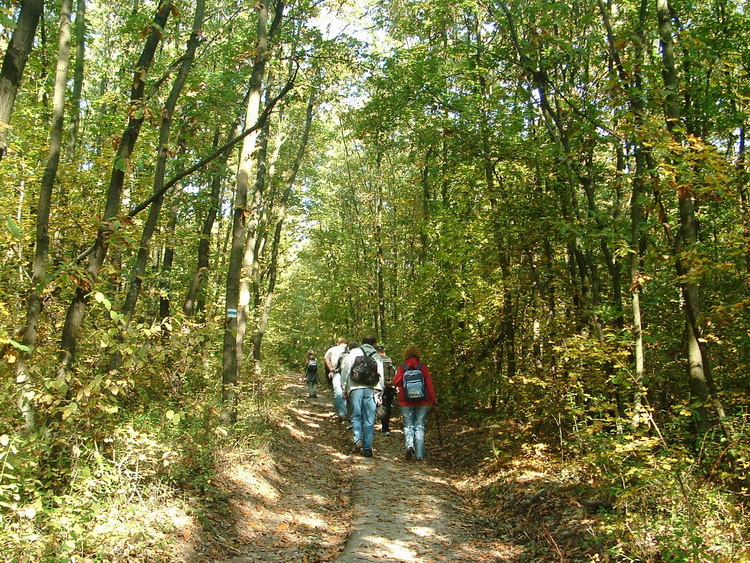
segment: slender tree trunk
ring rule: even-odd
[[[232,230],[232,236],[226,285],[226,301],[227,312],[224,335],[222,381],[222,398],[224,405],[221,418],[228,423],[236,422],[237,393],[239,361],[242,353],[242,341],[239,334],[245,329],[239,326],[240,319],[247,316],[247,311],[239,313],[242,266],[247,235],[248,207],[248,196],[257,134],[257,130],[244,138],[240,156],[236,188]],[[257,3],[258,13],[256,54],[250,81],[245,123],[246,127],[257,121],[259,114],[262,85],[268,51],[268,40],[280,23],[284,8],[284,0],[277,0],[274,21],[269,30],[268,21],[268,5],[264,2]]]
[[[643,282],[641,272],[643,249],[641,230],[645,215],[642,199],[650,161],[649,150],[642,139],[635,139],[635,172],[632,184],[630,215],[631,226],[630,233],[630,285],[633,322],[634,354],[635,367],[634,376],[633,411],[630,424],[635,427],[645,418],[646,410],[643,404],[646,391],[646,371],[641,300]],[[635,74],[633,87],[629,89],[629,104],[634,114],[639,130],[645,117],[641,93],[643,86],[641,68],[645,51],[644,40],[645,28],[648,11],[648,0],[641,0],[638,24],[636,31],[635,56],[637,70]],[[619,58],[617,58],[618,70],[624,81],[626,75]],[[610,44],[615,45],[613,39]],[[613,46],[613,52],[617,52]]]
[[[263,338],[256,338],[263,321],[262,317],[264,309],[263,284],[269,273],[269,268],[261,269],[261,262],[268,240],[270,223],[275,212],[276,200],[280,198],[275,187],[276,167],[285,138],[284,125],[284,108],[279,108],[273,151],[269,157],[268,153],[270,138],[270,127],[261,134],[262,143],[259,151],[256,184],[256,193],[269,192],[263,196],[262,211],[255,214],[252,223],[257,225],[250,229],[245,258],[245,266],[250,275],[247,281],[249,285],[241,291],[248,291],[248,298],[252,298],[253,324],[253,334],[251,341],[255,375],[259,377],[262,371],[261,352],[259,347]]]
[[[164,184],[167,163],[170,153],[168,144],[172,126],[173,117],[176,105],[190,71],[200,39],[204,12],[205,0],[197,0],[192,32],[187,44],[186,51],[182,58],[182,63],[176,77],[170,93],[163,108],[157,151],[157,156],[152,193],[160,194],[150,206],[147,219],[144,225],[139,248],[126,299],[122,312],[125,328],[129,325],[132,319],[140,293],[149,256],[151,239],[156,230],[161,212],[164,196],[161,192]]]
[[[633,140],[635,164],[630,202],[630,255],[629,262],[631,306],[633,321],[633,352],[635,367],[633,381],[633,406],[631,418],[632,427],[642,423],[645,410],[643,405],[645,372],[645,355],[643,341],[641,290],[644,283],[641,268],[642,245],[641,228],[644,218],[644,212],[642,199],[650,161],[647,149],[642,140],[637,136],[642,127],[645,112],[642,96],[642,75],[641,71],[644,49],[644,30],[648,12],[648,0],[641,0],[638,23],[634,33],[635,41],[634,67],[636,71],[632,75],[624,70],[622,60],[614,35],[608,9],[602,0],[597,0],[607,33],[608,42],[615,67],[627,93],[628,105],[633,113],[636,125],[636,136]]]
[[[0,160],[5,155],[7,148],[7,134],[16,97],[27,61],[32,48],[34,39],[39,21],[43,13],[44,0],[26,0],[22,2],[16,26],[5,54],[0,72]]]
[[[212,178],[209,209],[203,224],[200,242],[198,247],[197,268],[190,284],[189,289],[182,306],[183,312],[188,316],[192,316],[202,309],[202,301],[199,296],[203,284],[208,275],[209,267],[211,239],[213,229],[219,210],[221,189],[224,179],[226,164],[231,151],[227,149],[220,157]],[[229,132],[230,139],[238,135],[240,124],[239,117]],[[219,128],[216,129],[214,147],[218,146]]]
[[[595,191],[593,180],[593,154],[589,154],[587,160],[587,174],[581,174],[580,182],[586,196],[588,213],[593,217],[599,234],[599,244],[612,284],[612,296],[611,300],[616,312],[615,324],[620,329],[624,326],[622,292],[621,270],[619,262],[611,250],[607,241],[607,228],[602,219],[596,204]]]
[[[430,211],[430,203],[432,195],[431,191],[430,163],[434,151],[433,147],[429,147],[425,153],[424,162],[421,173],[422,198],[422,214],[425,218],[429,217]],[[419,256],[420,264],[425,264],[427,261],[427,255],[429,244],[428,229],[421,229],[420,236],[420,254]]]
[[[168,320],[171,315],[171,301],[170,297],[171,273],[173,265],[175,253],[175,248],[174,244],[176,227],[178,218],[178,208],[174,199],[166,231],[163,260],[160,269],[160,274],[158,282],[159,286],[159,318],[162,325],[163,335],[167,335],[170,331],[166,328],[169,326]]]
[[[67,312],[61,338],[60,367],[57,375],[64,380],[66,369],[74,363],[79,332],[85,313],[87,302],[93,285],[106,256],[113,227],[111,223],[119,213],[125,177],[126,164],[133,152],[144,120],[143,112],[136,110],[128,120],[128,125],[121,138],[112,168],[102,223],[98,230],[97,237],[88,256],[88,264],[86,270],[90,280],[79,284]],[[143,104],[146,74],[152,63],[169,16],[174,7],[170,1],[162,1],[158,7],[141,55],[136,65],[130,99],[130,107],[139,108]]]
[[[72,161],[74,157],[79,135],[80,121],[80,103],[84,78],[85,48],[85,34],[86,30],[85,21],[85,16],[86,0],[77,0],[75,26],[76,48],[76,55],[73,80],[73,89],[71,101],[72,108],[70,125],[68,134],[66,150],[66,156],[67,160]]]
[[[42,296],[44,292],[50,242],[49,231],[49,222],[53,189],[61,155],[67,75],[70,55],[70,24],[72,0],[63,0],[61,5],[59,46],[53,98],[53,111],[50,132],[50,144],[38,198],[36,225],[36,243],[33,267],[32,285],[27,308],[26,322],[22,342],[31,351],[35,347],[37,340],[37,329],[42,307]],[[25,420],[27,430],[32,430],[34,426],[33,410],[29,402],[27,378],[28,374],[27,365],[28,353],[22,353],[17,363],[17,382],[21,384],[21,393],[19,397],[19,406]]]
[[[246,246],[243,261],[243,270],[246,274],[240,289],[240,310],[247,309],[247,319],[252,319],[252,327],[246,327],[242,337],[252,330],[251,351],[254,362],[253,371],[256,377],[260,377],[262,369],[261,355],[259,347],[261,341],[256,339],[263,309],[261,304],[263,300],[261,296],[264,272],[261,267],[261,260],[267,243],[270,218],[273,213],[275,191],[267,187],[272,184],[276,165],[284,140],[283,130],[284,112],[282,106],[278,114],[278,121],[273,150],[269,157],[269,146],[271,133],[270,120],[265,123],[259,137],[260,145],[258,151],[256,177],[248,229]],[[266,94],[266,99],[270,98],[270,88]],[[274,79],[269,73],[269,83]]]
[[[256,174],[251,204],[246,225],[246,237],[241,270],[243,275],[240,281],[238,307],[238,329],[237,340],[240,344],[237,349],[237,373],[241,373],[244,363],[244,349],[242,345],[248,330],[248,323],[251,319],[254,325],[256,320],[254,314],[258,306],[259,266],[258,261],[261,251],[260,246],[263,242],[261,214],[266,213],[270,202],[263,202],[268,162],[268,147],[270,131],[270,120],[266,120],[259,134],[257,155],[255,159],[256,165]],[[270,96],[270,89],[266,94],[266,102]]]
[[[636,167],[632,185],[630,220],[630,240],[631,248],[629,268],[630,274],[630,281],[631,303],[633,322],[634,356],[635,366],[634,375],[633,410],[630,423],[634,426],[639,425],[645,413],[643,402],[645,390],[644,386],[645,372],[645,358],[641,302],[641,289],[643,285],[641,269],[641,225],[643,221],[643,204],[641,199],[643,191],[643,180],[645,176],[645,158],[642,152],[642,148],[638,147],[635,155]]]
[[[221,157],[211,180],[211,191],[209,197],[209,208],[203,223],[197,254],[197,268],[191,280],[182,308],[184,314],[189,317],[194,315],[201,310],[198,297],[204,281],[208,274],[210,262],[210,247],[213,228],[219,209],[221,188],[224,176],[223,172],[229,155],[231,151],[227,150]],[[217,126],[214,137],[214,147],[217,147],[220,132]],[[231,137],[237,133],[229,133]]]
[[[377,315],[376,324],[378,335],[378,342],[385,342],[387,339],[387,328],[385,316],[386,304],[384,273],[385,263],[383,233],[383,186],[382,161],[382,150],[378,149],[377,160],[376,197],[375,235],[376,257],[377,264],[376,269]]]
[[[278,268],[278,259],[283,225],[285,221],[288,202],[293,191],[298,173],[306,152],[312,123],[317,85],[312,84],[307,106],[305,123],[301,140],[280,204],[276,212],[277,221],[275,227],[268,272],[268,283],[265,297],[263,301],[256,330],[252,337],[253,345],[253,355],[256,365],[261,364],[261,345],[268,323],[274,294]]]
[[[743,224],[743,235],[747,241],[750,237],[750,204],[748,195],[747,184],[748,177],[747,170],[746,143],[746,129],[743,123],[739,130],[737,168],[737,182],[741,213]],[[750,272],[750,249],[745,251],[744,258],[746,272]]]
[[[692,191],[686,187],[681,187],[677,191],[680,228],[679,235],[675,249],[677,272],[682,279],[681,284],[684,311],[686,316],[689,385],[693,396],[701,405],[698,410],[697,429],[700,436],[710,427],[708,407],[713,406],[726,435],[731,443],[732,439],[730,430],[726,424],[724,411],[711,378],[708,353],[698,320],[700,313],[700,287],[694,280],[692,265],[683,258],[683,253],[694,247],[698,240],[698,228]],[[665,110],[667,117],[667,127],[679,142],[682,135],[680,131],[681,111],[679,103],[677,77],[674,55],[674,46],[672,26],[672,13],[668,0],[656,0],[660,42],[662,53],[662,75],[666,91]]]

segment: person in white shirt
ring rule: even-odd
[[[351,418],[354,446],[355,451],[361,451],[365,457],[372,457],[376,406],[381,403],[384,386],[384,371],[381,357],[375,348],[376,337],[370,334],[364,338],[359,348],[353,349],[344,359],[341,372],[344,397],[349,399],[351,407]]]
[[[342,354],[347,351],[348,340],[345,338],[339,338],[336,345],[328,349],[324,356],[324,361],[332,379],[331,381],[333,389],[334,403],[334,408],[337,415],[338,422],[342,423],[346,420],[347,412],[346,400],[343,396],[343,392],[341,376],[341,367],[339,364],[339,359]]]

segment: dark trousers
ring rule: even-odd
[[[385,411],[385,415],[381,421],[382,425],[381,432],[390,432],[390,422],[393,400],[396,394],[396,387],[386,387],[383,392],[383,404]]]

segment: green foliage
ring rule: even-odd
[[[152,497],[173,499],[175,488],[210,490],[213,453],[239,437],[259,434],[274,402],[273,377],[276,364],[299,370],[307,348],[322,354],[339,335],[357,339],[373,331],[395,359],[409,343],[421,347],[445,410],[481,419],[488,412],[529,433],[528,458],[544,450],[579,466],[628,513],[608,521],[616,558],[667,560],[729,558],[741,540],[731,535],[748,485],[747,370],[750,365],[746,165],[742,135],[747,117],[748,14],[733,3],[690,2],[673,6],[681,120],[667,123],[657,18],[650,11],[641,22],[640,5],[550,2],[378,2],[371,14],[389,39],[379,46],[351,37],[330,38],[308,22],[326,6],[302,2],[291,6],[268,61],[269,96],[278,90],[292,59],[301,63],[297,88],[272,115],[271,135],[278,140],[260,213],[250,329],[259,328],[264,299],[275,299],[260,351],[249,351],[239,387],[240,423],[232,430],[219,424],[223,300],[236,155],[189,177],[164,200],[169,213],[147,249],[151,260],[132,321],[122,312],[145,217],[126,212],[151,194],[162,107],[189,28],[187,11],[164,26],[158,56],[145,76],[147,98],[130,107],[133,71],[157,2],[94,4],[89,8],[81,135],[76,155],[60,162],[50,219],[51,254],[40,294],[43,307],[33,348],[20,338],[36,238],[37,197],[47,150],[56,9],[45,15],[48,37],[32,51],[13,113],[8,152],[0,163],[0,337],[5,362],[0,388],[0,502],[5,552],[45,560],[132,555],[114,523],[130,521],[158,556],[168,539],[135,524]],[[256,12],[233,1],[210,0],[200,49],[177,109],[175,134],[168,140],[168,178],[210,153],[241,113],[252,60]],[[698,290],[702,309],[696,312],[711,398],[699,397],[689,384],[683,287]],[[113,171],[126,175],[121,215],[111,220],[106,261],[94,280],[85,270]],[[210,258],[199,300],[205,306],[194,319],[176,314],[196,271],[196,247],[208,235]],[[60,337],[73,295],[81,289],[88,297],[71,365],[59,359]],[[281,196],[299,146],[308,88],[316,89],[316,105],[310,145],[291,193]],[[145,119],[135,151],[128,159],[115,156],[129,117]],[[284,219],[276,294],[267,291],[272,265],[268,254],[276,221]],[[216,173],[224,182],[213,231],[202,235],[203,221],[215,202],[207,194]],[[697,240],[684,244],[685,211],[678,200],[695,205]],[[6,41],[15,11],[2,7],[0,17]],[[637,335],[632,298],[637,297],[643,333]],[[638,374],[638,339],[642,335],[644,371]]]
[[[215,352],[207,345],[215,328],[211,323],[203,327],[184,321],[180,330],[170,334],[170,346],[165,345],[162,327],[137,326],[130,337],[139,339],[143,330],[156,340],[149,346],[134,347],[131,341],[118,344],[125,357],[118,376],[100,374],[87,383],[71,377],[62,384],[63,388],[47,387],[48,403],[38,400],[50,420],[60,419],[54,428],[55,436],[65,440],[49,441],[45,427],[31,434],[7,433],[0,435],[0,527],[0,550],[8,561],[71,561],[82,558],[130,560],[154,560],[170,558],[174,529],[193,516],[183,498],[215,489],[214,464],[218,451],[232,448],[239,444],[244,448],[265,438],[267,410],[273,408],[275,387],[267,384],[261,391],[249,383],[239,422],[233,429],[220,425],[220,388],[213,375],[218,371]],[[35,462],[39,453],[46,459],[55,450],[58,456],[41,467]],[[36,476],[58,481],[54,492]],[[56,398],[66,388],[73,398],[67,403]],[[109,301],[102,294],[97,299],[106,311]],[[62,475],[60,464],[66,464]]]
[[[658,436],[645,432],[623,433],[614,431],[610,420],[610,427],[600,425],[589,427],[578,436],[582,455],[578,455],[581,484],[577,493],[584,497],[603,496],[617,507],[617,513],[604,516],[597,531],[603,543],[616,546],[607,551],[613,556],[623,560],[653,561],[658,560],[726,560],[736,556],[737,545],[741,545],[746,516],[741,508],[737,511],[736,498],[732,492],[703,478],[699,462],[689,450],[678,444],[667,446]]]

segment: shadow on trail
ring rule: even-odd
[[[403,435],[398,421],[392,425],[392,435],[387,437],[376,431],[373,459],[352,452],[352,431],[335,421],[329,388],[322,388],[317,398],[308,398],[306,388],[297,377],[289,376],[284,392],[289,396],[287,415],[276,421],[273,441],[265,451],[255,451],[218,462],[217,470],[221,494],[202,510],[201,529],[195,531],[183,561],[266,562],[382,561],[403,562],[474,561],[518,561],[519,548],[503,544],[473,518],[452,482],[429,457],[438,447],[436,436],[428,434],[427,462],[408,462],[403,459]]]

